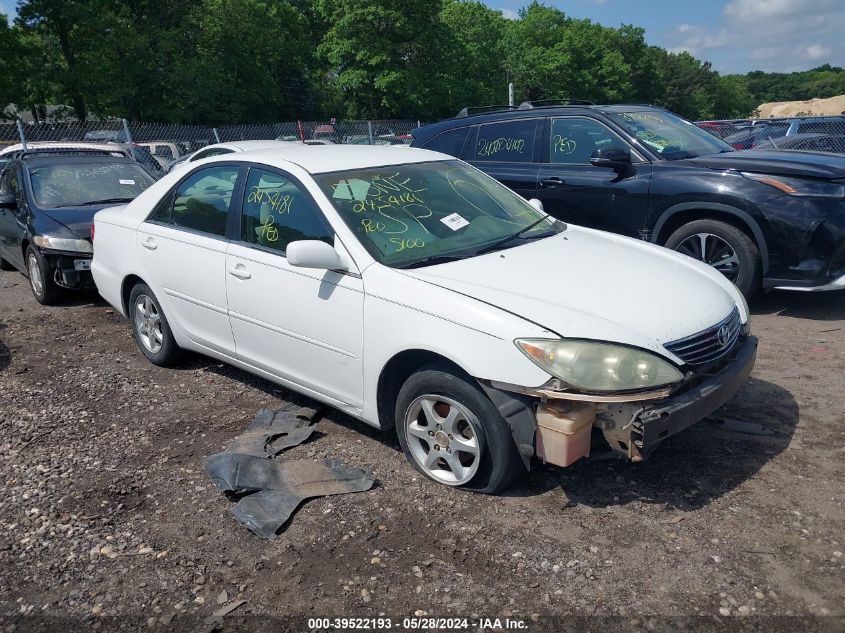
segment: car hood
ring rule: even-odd
[[[699,157],[688,161],[697,165],[713,169],[733,169],[741,171],[779,175],[831,179],[845,178],[845,157],[830,153],[781,150],[743,150]]]
[[[565,337],[611,341],[646,348],[671,357],[662,344],[702,331],[725,318],[736,305],[731,295],[702,263],[657,246],[625,237],[570,225],[562,234],[513,248],[446,264],[400,271],[404,274],[476,299],[521,317]]]
[[[44,214],[57,223],[62,225],[82,239],[88,239],[90,236],[91,226],[94,220],[94,215],[101,210],[108,208],[121,208],[126,205],[111,205],[100,205],[77,207],[68,207],[56,209],[47,209],[41,210]]]

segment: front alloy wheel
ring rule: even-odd
[[[472,412],[456,401],[441,395],[426,394],[417,398],[411,403],[405,418],[405,432],[409,451],[417,465],[438,482],[453,486],[463,485],[471,480],[477,472],[481,459],[481,447],[478,437],[478,420]]]
[[[736,253],[729,243],[720,237],[710,233],[697,233],[684,239],[676,248],[678,252],[687,255],[712,266],[732,282],[736,281],[739,271],[739,260]]]

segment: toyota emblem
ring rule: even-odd
[[[716,338],[719,345],[722,349],[728,345],[730,338],[730,330],[727,325],[723,325],[718,329]]]

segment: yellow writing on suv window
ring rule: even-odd
[[[479,139],[477,157],[492,157],[499,154],[512,152],[523,153],[525,146],[525,140],[523,139],[508,137],[501,137],[494,139]]]

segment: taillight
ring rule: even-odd
[[[90,229],[90,236],[92,243],[93,243],[95,235],[95,224],[92,222]]]
[[[736,149],[741,150],[747,149],[751,148],[746,143],[742,142],[736,142],[738,143],[733,143],[732,146]]]

